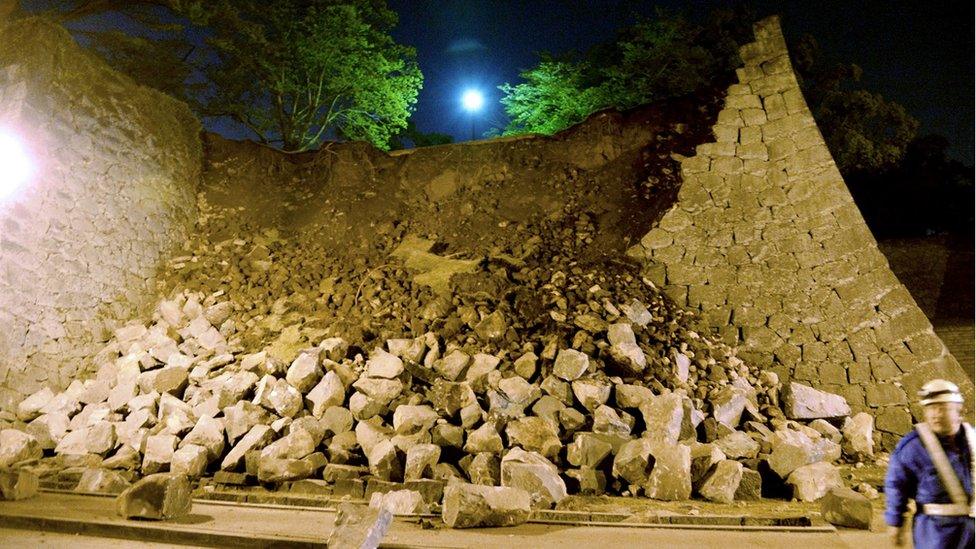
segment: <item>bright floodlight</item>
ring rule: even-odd
[[[465,109],[472,112],[478,110],[483,106],[484,98],[480,92],[472,89],[465,92],[462,97],[462,104]]]
[[[0,199],[7,197],[19,188],[27,180],[30,173],[30,163],[25,151],[18,140],[14,137],[0,130]]]

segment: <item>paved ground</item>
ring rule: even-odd
[[[157,547],[164,543],[189,543],[195,545],[267,545],[271,543],[303,545],[322,544],[333,527],[334,513],[320,509],[230,505],[213,502],[195,502],[192,515],[180,521],[166,524],[123,520],[115,517],[111,498],[42,493],[38,498],[19,502],[0,502],[0,547]],[[539,524],[527,524],[514,528],[455,530],[441,528],[425,530],[415,523],[397,520],[383,542],[390,547],[458,548],[473,547],[480,549],[521,547],[566,549],[570,547],[703,547],[708,548],[753,547],[763,549],[809,547],[840,548],[849,547],[879,549],[889,546],[883,533],[846,530],[826,532],[802,532],[674,529],[669,528],[583,526],[576,527]],[[61,532],[43,532],[39,529],[59,527]],[[22,525],[33,529],[13,529],[10,525]],[[124,537],[128,539],[111,539],[100,536]],[[66,533],[81,531],[82,535]]]
[[[936,332],[960,364],[965,372],[969,374],[972,380],[976,369],[976,332],[976,328],[971,322],[957,321],[946,321],[935,326]]]
[[[5,528],[0,528],[0,548],[61,548],[82,549],[121,548],[135,547],[146,548],[158,548],[171,547],[171,544],[147,542],[134,542],[130,540],[78,535]]]

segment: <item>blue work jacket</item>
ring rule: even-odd
[[[916,548],[938,548],[973,547],[973,517],[956,517],[931,516],[921,513],[922,505],[933,503],[952,503],[951,498],[944,487],[930,456],[917,432],[913,430],[901,439],[891,457],[885,481],[886,508],[885,519],[889,526],[902,526],[909,499],[914,499],[918,510],[913,521],[913,540]],[[971,456],[964,429],[960,429],[953,441],[940,440],[951,465],[971,500],[973,492]]]

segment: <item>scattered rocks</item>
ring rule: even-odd
[[[404,496],[377,496],[376,504],[411,513],[420,492],[426,505],[440,501],[426,485],[448,486],[443,511],[454,527],[523,523],[531,508],[549,508],[567,496],[567,487],[584,493],[641,494],[661,500],[683,500],[695,491],[716,502],[760,498],[762,459],[806,498],[813,465],[839,458],[840,397],[794,384],[782,392],[796,421],[785,422],[778,406],[779,382],[741,362],[730,348],[697,327],[695,317],[674,305],[634,271],[574,265],[568,267],[489,260],[483,272],[467,272],[443,295],[413,285],[406,272],[384,267],[365,278],[360,264],[340,272],[277,265],[289,252],[265,237],[222,243],[249,258],[225,264],[213,279],[193,274],[193,282],[213,290],[211,295],[185,292],[160,304],[150,326],[134,322],[118,331],[98,360],[99,375],[59,393],[41,389],[18,406],[18,431],[3,429],[2,465],[40,459],[45,448],[74,463],[109,456],[103,467],[149,474],[166,471],[194,479],[219,466],[224,482],[280,484],[320,476],[336,491],[359,497],[417,489]],[[871,428],[857,415],[842,429],[845,454],[860,459],[870,456]],[[313,293],[300,291],[270,301],[256,289],[306,284],[313,277]],[[86,483],[118,486],[90,475]],[[225,275],[239,285],[225,286]]]

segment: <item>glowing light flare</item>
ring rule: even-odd
[[[19,139],[7,132],[0,130],[0,199],[10,196],[27,181],[31,174],[31,163],[26,152]]]
[[[480,110],[484,103],[484,97],[478,90],[470,89],[465,91],[461,99],[464,109],[470,112]]]

